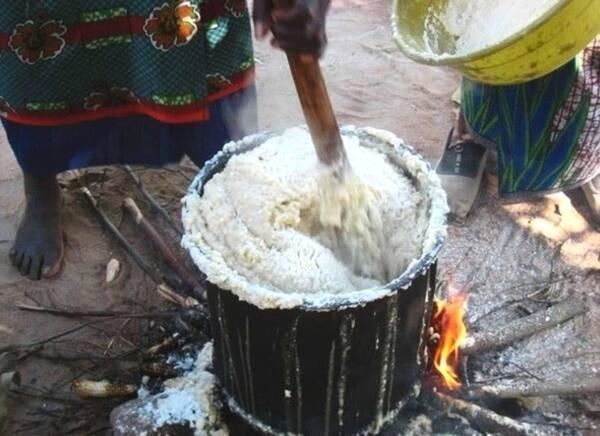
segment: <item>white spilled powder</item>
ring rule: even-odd
[[[175,424],[188,422],[195,423],[201,415],[201,411],[199,405],[196,400],[194,395],[188,391],[182,391],[174,389],[165,389],[162,393],[157,396],[156,400],[152,403],[148,404],[144,410],[147,413],[152,415],[152,419],[156,426],[161,427],[167,424]]]
[[[437,55],[462,55],[485,49],[497,44],[523,30],[538,19],[560,1],[558,0],[450,0],[432,4],[429,8],[425,20],[425,33],[424,38],[431,52]]]
[[[166,425],[189,423],[197,436],[227,436],[229,432],[222,422],[215,402],[215,377],[209,370],[212,364],[212,357],[213,349],[212,342],[208,342],[198,356],[193,369],[181,377],[167,380],[163,392],[152,397],[144,406],[141,413],[145,421],[150,422],[157,429]]]
[[[192,356],[186,356],[182,357],[176,354],[170,354],[167,359],[166,364],[172,367],[177,370],[185,372],[189,371],[193,369],[197,363]]]
[[[330,221],[325,218],[340,215],[322,214],[323,182],[329,177],[318,162],[308,131],[295,127],[251,150],[231,157],[224,170],[211,178],[204,188],[202,197],[192,191],[184,200],[183,220],[186,233],[183,243],[190,251],[194,260],[212,283],[235,292],[239,297],[260,307],[293,307],[307,302],[307,297],[326,298],[336,295],[347,295],[370,288],[383,292],[382,285],[399,276],[439,240],[445,236],[445,197],[437,179],[427,164],[391,134],[377,141],[388,146],[379,148],[360,145],[358,129],[347,128],[342,131],[345,147],[354,175],[345,180],[346,186],[335,185],[328,190],[330,197],[336,188],[345,189],[341,196],[350,195],[342,206],[342,219]],[[364,215],[360,219],[348,218],[348,211]],[[375,138],[377,133],[386,133],[374,130],[369,133]]]

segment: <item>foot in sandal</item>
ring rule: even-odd
[[[448,137],[444,152],[437,166],[436,171],[447,194],[451,214],[457,218],[465,218],[471,210],[479,191],[483,173],[489,152],[485,147],[477,143],[467,134],[457,134],[458,130],[452,129]]]
[[[582,186],[583,191],[588,204],[592,212],[592,216],[597,224],[600,225],[600,174],[593,179]]]

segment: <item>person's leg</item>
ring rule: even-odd
[[[475,142],[468,131],[462,110],[461,109],[456,123],[449,135],[444,152],[436,168],[437,173],[447,194],[451,214],[458,218],[465,218],[470,211],[478,194],[486,161],[489,153],[485,147]]]
[[[105,165],[123,164],[156,166],[179,161],[183,154],[183,147],[171,138],[169,132],[170,126],[142,116],[114,119],[106,119],[84,123],[52,127],[35,127],[2,120],[10,144],[24,174],[26,202],[25,212],[18,229],[10,255],[10,261],[21,273],[34,280],[56,276],[61,270],[64,248],[61,215],[61,197],[56,175],[66,170]]]
[[[26,207],[25,212],[17,232],[13,247],[10,251],[10,259],[12,263],[22,274],[33,280],[38,280],[43,277],[47,278],[57,275],[61,268],[64,250],[62,221],[61,220],[61,198],[60,189],[55,175],[47,176],[36,176],[24,174],[24,184],[26,200]]]

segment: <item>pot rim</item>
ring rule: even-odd
[[[443,207],[439,213],[440,223],[428,250],[406,268],[403,273],[386,284],[370,288],[336,294],[332,293],[290,293],[268,290],[259,285],[255,286],[265,293],[295,302],[288,304],[261,304],[253,299],[244,298],[236,291],[211,281],[218,289],[231,292],[239,298],[262,309],[300,309],[306,311],[338,311],[364,305],[390,296],[402,290],[408,289],[415,278],[425,273],[436,261],[439,253],[446,239],[447,217],[448,211],[445,193],[441,187],[441,183],[429,163],[412,148],[390,132],[369,127],[359,128],[352,126],[343,126],[341,132],[349,134],[365,134],[393,147],[397,154],[405,153],[421,165],[420,169],[425,171],[433,183],[429,191],[430,206],[437,196],[437,202],[443,201]],[[222,170],[232,156],[246,152],[260,145],[268,139],[281,133],[281,131],[269,131],[248,136],[239,141],[230,142],[201,168],[188,189],[187,194],[182,201],[182,218],[185,230],[181,244],[190,254],[200,272],[205,273],[199,265],[199,259],[208,257],[189,235],[185,225],[185,220],[188,210],[186,201],[189,196],[201,196],[203,186],[217,173]],[[430,216],[429,225],[434,220]]]

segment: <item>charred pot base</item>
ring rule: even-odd
[[[393,418],[410,397],[418,393],[425,364],[424,341],[425,331],[430,319],[435,279],[435,264],[413,280],[408,289],[401,289],[387,297],[341,311],[263,310],[242,301],[232,293],[209,284],[207,288],[215,350],[215,370],[230,408],[252,426],[269,434],[293,434],[316,435],[369,434],[377,433],[385,423]]]

